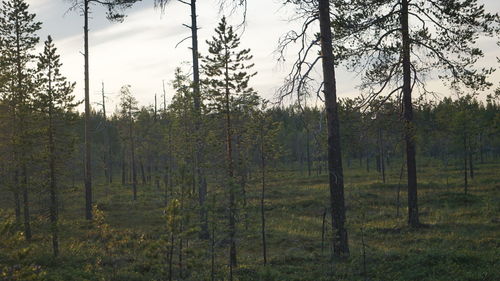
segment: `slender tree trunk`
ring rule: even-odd
[[[310,134],[308,128],[306,131],[306,153],[307,161],[308,175],[310,178],[311,174],[311,163],[310,146]]]
[[[247,205],[246,184],[246,172],[245,165],[242,154],[241,135],[237,134],[236,136],[237,154],[238,162],[238,166],[237,170],[238,172],[239,186],[240,184],[242,194],[243,202],[242,208],[244,213],[243,218],[245,225],[245,229],[248,230],[248,224]]]
[[[233,268],[237,266],[237,261],[236,244],[235,237],[236,233],[235,210],[236,209],[234,185],[234,172],[232,150],[232,133],[231,120],[230,101],[229,78],[229,67],[226,61],[225,70],[225,100],[226,122],[226,146],[227,166],[227,170],[229,193],[229,227],[230,245],[229,254],[230,276],[230,281],[234,280],[233,279]],[[227,53],[228,51],[226,49],[226,57],[228,57]]]
[[[59,254],[58,224],[58,209],[57,190],[55,170],[55,148],[53,136],[52,113],[49,113],[49,137],[50,171],[50,218],[51,224],[52,240],[53,252],[54,256],[58,256]]]
[[[18,182],[17,175],[17,171],[14,172],[15,176],[14,183],[14,188],[17,189],[13,191],[15,208],[15,215],[16,221],[18,224],[21,220],[21,206],[20,197],[18,189]]]
[[[480,163],[483,164],[484,164],[484,154],[483,156],[484,148],[483,138],[483,134],[482,131],[479,135],[479,140],[480,146],[479,150],[480,156]]]
[[[127,177],[125,157],[125,146],[123,146],[122,149],[122,161],[121,165],[122,175],[122,185],[125,186],[126,184],[126,177]]]
[[[85,212],[87,220],[92,220],[92,187],[91,164],[91,146],[90,123],[90,117],[91,111],[90,107],[89,86],[89,47],[88,34],[89,30],[88,26],[89,12],[89,0],[84,0],[84,56],[85,96],[85,173],[84,177],[85,193]]]
[[[396,203],[396,217],[399,217],[400,211],[400,205],[401,207],[400,199],[401,183],[403,175],[405,163],[404,165],[404,159],[403,157],[403,162],[401,166],[399,177],[399,180],[397,188]]]
[[[337,97],[335,75],[334,60],[332,46],[332,40],[330,14],[329,0],[319,0],[319,14],[320,26],[321,46],[323,70],[325,105],[327,118],[328,138],[328,164],[330,195],[330,203],[332,211],[333,241],[334,254],[339,257],[346,257],[349,255],[348,239],[347,231],[345,227],[346,217],[345,212],[343,175],[341,151],[340,140],[340,123],[338,115]]]
[[[382,129],[379,128],[378,134],[379,152],[380,170],[382,177],[382,181],[385,185],[386,181],[385,168],[384,157],[385,159],[384,151],[382,143],[383,142],[382,135]]]
[[[23,197],[24,225],[25,237],[27,241],[31,241],[32,237],[31,227],[30,220],[30,205],[29,201],[28,184],[27,166],[24,162],[22,165],[22,181]]]
[[[112,154],[110,130],[108,123],[106,111],[106,106],[104,86],[104,81],[102,84],[102,100],[103,114],[105,127],[106,141],[107,150],[105,154],[105,171],[107,171],[107,183],[109,186],[112,182],[112,159],[111,161]]]
[[[173,230],[171,232],[170,239],[170,243],[168,259],[168,265],[169,277],[169,281],[172,281],[173,279],[173,262],[174,246],[174,242],[175,242]]]
[[[137,174],[135,160],[135,143],[133,129],[133,120],[132,115],[131,108],[129,108],[129,136],[131,144],[131,156],[132,176],[133,200],[137,200]]]
[[[406,153],[408,181],[408,224],[413,227],[418,227],[420,224],[418,206],[417,183],[416,158],[415,135],[415,125],[413,121],[412,93],[411,82],[410,42],[408,16],[408,0],[402,0],[401,5],[401,13],[400,17],[402,34],[402,43],[403,75],[403,107],[404,127],[406,147]]]
[[[468,192],[468,173],[467,168],[468,164],[467,157],[467,136],[464,132],[463,140],[464,150],[463,155],[464,167],[463,165],[464,173],[464,192],[466,196]]]
[[[267,263],[267,254],[266,231],[265,208],[265,202],[266,180],[266,173],[265,158],[264,135],[262,125],[261,126],[261,162],[262,178],[261,201],[261,229],[262,241],[263,261],[265,266]]]
[[[140,167],[141,171],[142,183],[144,185],[146,185],[147,181],[147,179],[145,171],[144,165],[142,160],[139,160]]]
[[[473,153],[471,139],[469,135],[469,145],[468,149],[469,163],[469,167],[470,177],[472,181],[474,178],[474,174],[473,157]]]

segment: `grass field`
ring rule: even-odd
[[[404,181],[399,185],[399,166],[389,170],[387,183],[383,185],[377,172],[367,172],[363,169],[347,168],[345,178],[348,227],[351,256],[346,260],[332,260],[330,250],[330,219],[328,215],[325,240],[322,241],[323,214],[329,198],[326,175],[308,176],[302,173],[282,172],[274,173],[268,187],[267,207],[268,265],[262,266],[258,178],[250,186],[247,192],[249,201],[246,211],[241,210],[238,228],[238,252],[239,266],[236,272],[236,280],[433,280],[453,281],[468,280],[500,280],[500,164],[478,164],[474,180],[470,181],[469,193],[464,195],[462,171],[456,169],[447,171],[429,163],[422,163],[419,173],[419,207],[423,228],[413,229],[406,226],[406,195]],[[51,254],[47,219],[40,215],[34,215],[34,241],[29,245],[20,238],[6,232],[2,234],[10,240],[10,246],[0,251],[0,269],[16,271],[19,279],[4,279],[9,280],[168,280],[167,257],[168,239],[162,191],[150,186],[139,186],[139,199],[133,203],[130,188],[116,184],[107,189],[103,186],[96,186],[95,198],[100,210],[96,224],[91,226],[83,220],[83,191],[79,189],[65,191],[62,195],[61,229],[61,256],[55,260]],[[193,238],[195,234],[186,231],[176,239],[183,238],[183,280],[210,280],[210,243]],[[219,239],[215,246],[215,280],[224,280],[227,276],[227,251],[221,229],[217,233]],[[401,187],[401,202],[400,215],[396,215],[397,186]],[[176,255],[173,268],[174,280],[179,280],[179,261]],[[5,196],[0,206],[10,206]]]

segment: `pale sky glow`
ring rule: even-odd
[[[174,0],[167,8],[164,15],[153,8],[153,0],[144,0],[132,9],[126,11],[127,17],[124,23],[110,23],[105,19],[102,7],[95,7],[90,24],[90,49],[91,101],[98,111],[96,102],[100,102],[101,81],[104,81],[110,109],[114,109],[118,101],[118,93],[121,86],[127,84],[132,85],[132,91],[142,106],[154,103],[154,94],[158,93],[158,100],[162,99],[162,79],[167,83],[167,100],[169,101],[173,93],[169,83],[173,79],[174,69],[191,60],[190,39],[175,48],[175,44],[190,35],[190,31],[181,25],[190,21],[189,7]],[[250,0],[249,5],[247,26],[242,38],[242,47],[251,49],[254,56],[255,69],[258,73],[251,85],[265,98],[272,99],[290,68],[290,63],[295,59],[293,50],[289,51],[287,62],[283,64],[278,64],[274,52],[279,38],[290,29],[297,27],[301,23],[290,23],[286,20],[293,14],[281,8],[279,0]],[[78,99],[83,99],[83,55],[83,19],[77,11],[66,12],[71,4],[66,0],[28,0],[31,12],[37,13],[37,20],[42,21],[41,42],[51,33],[64,63],[63,72],[70,80],[78,82],[75,94]],[[200,52],[206,54],[205,40],[210,39],[220,18],[217,0],[198,0]],[[340,69],[337,74],[339,97],[356,96],[358,92],[356,88],[358,80],[355,74]],[[479,65],[497,67],[496,57],[500,55],[500,50],[493,39],[480,41],[486,56]],[[483,0],[488,11],[500,13],[500,0]],[[449,92],[442,87],[438,81],[429,81],[430,88],[445,94]],[[496,84],[500,83],[500,70],[490,80]],[[228,21],[238,23],[242,20],[236,15]],[[189,64],[185,64],[182,69],[190,71]]]

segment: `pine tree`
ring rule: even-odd
[[[57,163],[60,157],[61,147],[56,146],[57,141],[61,136],[58,135],[57,121],[61,119],[61,114],[72,110],[76,105],[72,94],[75,84],[68,82],[66,78],[61,74],[60,69],[62,65],[60,61],[60,56],[56,53],[57,49],[49,35],[44,46],[44,51],[38,56],[37,75],[37,84],[38,88],[34,97],[34,107],[41,112],[43,120],[43,127],[46,132],[46,147],[48,159],[48,184],[50,196],[50,216],[53,252],[56,257],[59,253],[58,222],[58,167]]]
[[[112,21],[121,22],[124,20],[125,15],[121,11],[132,6],[136,2],[140,0],[70,0],[72,3],[72,9],[82,9],[84,20],[84,71],[85,109],[85,157],[84,179],[85,191],[85,216],[87,220],[92,220],[92,203],[93,199],[92,190],[92,176],[91,153],[91,142],[90,119],[91,112],[90,99],[89,48],[89,18],[91,5],[101,5],[107,9],[107,18]]]
[[[204,73],[207,77],[204,81],[207,87],[208,108],[213,111],[221,115],[225,120],[226,153],[227,180],[226,185],[229,197],[229,222],[228,226],[230,245],[229,253],[230,281],[233,277],[233,268],[237,266],[236,235],[236,183],[234,167],[233,150],[233,138],[232,115],[235,107],[241,104],[250,97],[255,95],[255,91],[249,86],[249,80],[257,73],[251,73],[247,72],[253,67],[253,64],[247,64],[252,58],[249,49],[239,49],[240,43],[240,39],[234,32],[233,28],[227,24],[225,17],[223,17],[220,22],[211,41],[207,41],[209,48],[209,54],[203,58],[203,67]]]
[[[137,181],[136,160],[135,153],[136,155],[135,140],[134,128],[135,118],[135,112],[137,109],[137,101],[132,94],[130,90],[130,85],[126,85],[121,88],[120,93],[121,94],[120,101],[120,114],[126,128],[123,128],[123,139],[128,139],[130,147],[130,162],[132,173],[132,180],[133,200],[135,201],[137,198]]]
[[[490,69],[477,70],[472,66],[484,54],[475,44],[480,35],[492,36],[499,34],[499,15],[486,13],[483,5],[478,4],[477,0],[466,1],[460,0],[437,1],[433,0],[371,0],[367,1],[332,1],[337,15],[334,24],[335,45],[340,56],[347,61],[347,65],[353,69],[361,69],[364,74],[363,88],[369,92],[368,103],[376,96],[384,94],[387,98],[399,94],[402,98],[402,103],[408,179],[408,224],[414,228],[420,225],[418,208],[415,127],[412,96],[415,86],[420,86],[426,92],[424,76],[433,70],[441,70],[438,78],[451,80],[452,84],[457,83],[477,89],[487,87],[486,76],[491,73]]]
[[[28,127],[31,112],[30,101],[34,88],[33,78],[34,72],[30,65],[34,58],[32,52],[39,41],[39,37],[35,34],[41,27],[41,23],[35,21],[35,14],[28,12],[29,6],[24,0],[10,0],[2,2],[0,9],[0,51],[3,65],[1,91],[3,99],[8,103],[11,116],[12,133],[11,131],[12,158],[14,194],[16,206],[16,215],[20,217],[19,191],[23,195],[24,228],[26,240],[31,240],[30,212],[29,203],[28,176],[29,149],[32,145]]]

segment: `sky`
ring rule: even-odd
[[[190,7],[175,0],[168,5],[163,13],[154,7],[153,0],[144,0],[130,9],[126,10],[127,17],[123,23],[113,23],[106,20],[104,10],[97,6],[93,7],[90,22],[90,92],[92,105],[96,110],[100,109],[102,82],[107,96],[106,107],[115,109],[119,101],[119,91],[122,85],[131,85],[133,93],[141,105],[152,105],[156,93],[159,101],[163,99],[163,81],[165,82],[167,104],[174,93],[169,82],[173,79],[175,67],[181,67],[186,71],[190,71],[190,39],[175,47],[181,40],[190,35],[190,30],[182,25],[190,23]],[[250,49],[254,57],[255,69],[258,73],[250,83],[262,96],[272,100],[276,97],[276,93],[290,69],[295,53],[292,48],[287,54],[285,62],[278,63],[275,51],[280,37],[288,31],[300,27],[300,21],[290,21],[294,11],[282,7],[279,0],[248,0],[247,23],[244,32],[240,30],[242,37],[242,47]],[[63,65],[63,74],[76,83],[75,94],[78,100],[84,98],[83,80],[83,18],[80,11],[69,11],[71,0],[27,0],[33,13],[37,13],[37,20],[43,22],[42,29],[39,33],[41,40],[38,52],[42,51],[42,43],[48,35],[52,36],[58,49]],[[198,0],[198,17],[200,45],[201,55],[208,53],[205,41],[211,38],[213,31],[223,14],[218,7],[218,0]],[[357,74],[340,67],[337,72],[338,97],[353,97],[359,94],[357,87],[360,79]],[[480,39],[478,43],[485,53],[485,57],[477,65],[488,67],[497,67],[496,57],[500,57],[500,50],[494,39]],[[449,91],[439,81],[430,79],[427,83],[429,88],[443,95],[449,95]],[[500,0],[480,0],[489,12],[500,12]],[[242,21],[240,14],[235,14],[228,19],[230,23],[237,24]],[[500,81],[500,70],[493,74],[490,80],[498,85]],[[316,69],[318,77],[320,69]]]

